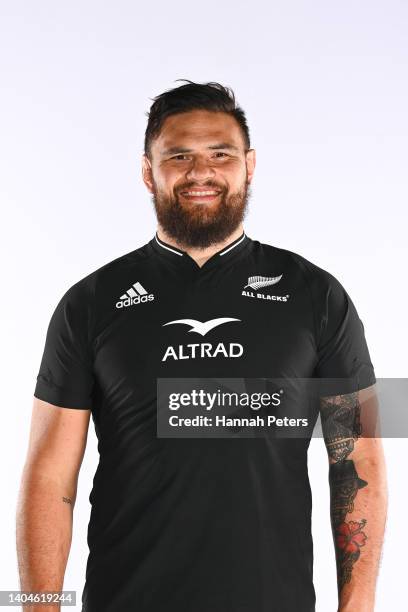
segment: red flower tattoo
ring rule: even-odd
[[[365,544],[367,537],[362,530],[366,523],[366,519],[362,519],[360,522],[354,521],[347,523],[344,522],[337,526],[336,531],[336,543],[341,552],[346,555],[354,555],[359,552],[361,547]]]

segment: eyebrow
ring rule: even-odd
[[[194,150],[183,147],[178,146],[174,146],[169,148],[162,152],[162,157],[171,154],[177,154],[190,153]],[[239,151],[239,148],[229,143],[225,142],[224,143],[220,143],[213,145],[208,146],[207,149],[212,150],[217,150],[222,149]]]

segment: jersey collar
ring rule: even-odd
[[[187,252],[167,243],[158,237],[157,231],[154,236],[148,243],[155,253],[180,266],[185,266],[198,272],[205,271],[215,266],[219,266],[238,257],[249,248],[253,241],[246,235],[244,230],[239,237],[232,241],[215,253],[200,267],[197,263]]]

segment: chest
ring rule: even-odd
[[[292,278],[277,285],[258,287],[256,281],[249,285],[248,271],[240,269],[226,277],[221,274],[182,282],[177,277],[142,279],[142,286],[148,288],[141,299],[128,300],[127,306],[113,309],[106,314],[95,342],[95,373],[101,384],[111,387],[127,381],[128,386],[141,386],[160,377],[208,376],[297,377],[311,377],[316,361],[314,330],[314,314],[307,289],[299,279]]]

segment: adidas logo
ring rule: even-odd
[[[137,304],[154,300],[154,295],[148,293],[142,285],[138,282],[137,282],[121,296],[116,304],[116,308],[122,308],[131,306]]]

